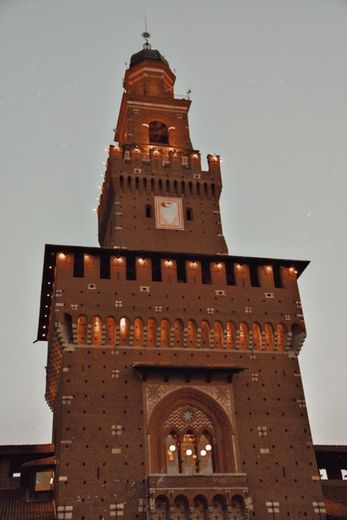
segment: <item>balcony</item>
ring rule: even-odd
[[[172,491],[176,493],[180,491],[185,492],[189,489],[190,492],[197,492],[206,494],[210,492],[215,493],[227,492],[243,494],[248,491],[247,475],[243,473],[216,473],[211,475],[196,474],[194,475],[180,475],[158,474],[153,474],[147,477],[147,485],[149,492],[153,493],[157,495],[166,493]]]

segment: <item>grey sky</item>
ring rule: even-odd
[[[299,281],[308,334],[300,359],[314,442],[321,443],[347,443],[347,417],[345,405],[347,348],[345,334],[347,299],[346,238],[347,94],[347,2],[336,0],[177,0],[173,1],[61,0],[0,0],[0,143],[2,249],[1,261],[1,355],[0,378],[1,422],[0,443],[26,443],[50,440],[51,416],[43,397],[46,359],[46,343],[31,344],[36,335],[44,243],[97,245],[95,203],[107,148],[112,139],[122,91],[122,78],[131,54],[140,49],[145,8],[153,45],[164,54],[177,75],[176,92],[184,94],[190,87],[193,101],[190,115],[191,141],[203,153],[221,153],[223,178],[222,217],[230,254],[306,259],[312,262]]]

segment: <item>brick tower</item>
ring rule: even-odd
[[[124,90],[115,137],[116,145],[110,147],[98,212],[100,248],[46,245],[38,339],[48,340],[47,400],[53,411],[53,439],[57,461],[54,484],[57,519],[90,520],[112,518],[166,520],[272,519],[325,519],[325,511],[306,409],[297,357],[306,335],[297,282],[308,262],[299,261],[228,256],[222,232],[219,208],[221,185],[219,156],[208,155],[208,171],[201,171],[200,153],[191,146],[188,120],[190,100],[174,98],[175,77],[164,57],[147,43],[141,51],[133,55],[124,79]]]

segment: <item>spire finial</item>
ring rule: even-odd
[[[151,35],[148,31],[147,27],[147,23],[146,14],[145,16],[145,30],[142,34],[142,36],[145,40],[145,43],[143,47],[145,49],[151,49],[151,44],[149,43],[149,39],[151,36]]]

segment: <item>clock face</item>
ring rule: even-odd
[[[156,228],[159,229],[183,230],[184,228],[183,212],[182,199],[173,197],[158,197],[154,197],[155,206]]]

